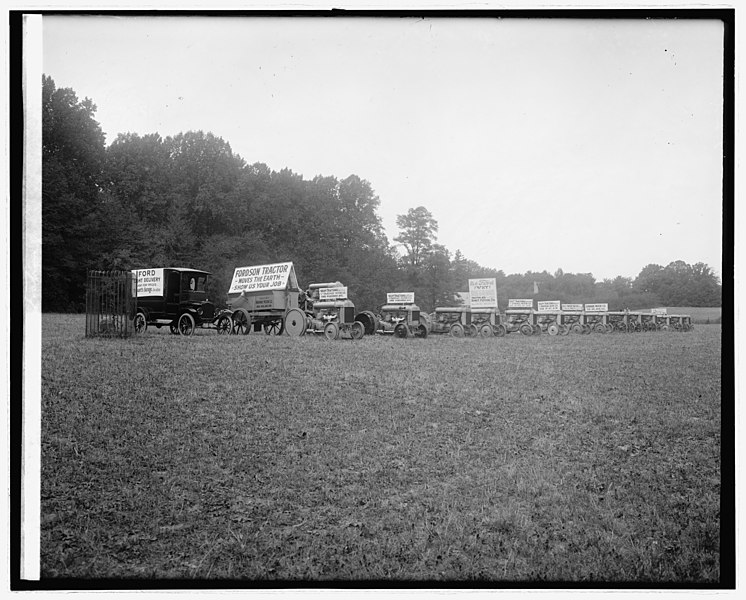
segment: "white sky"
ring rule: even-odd
[[[438,242],[481,264],[515,274],[531,270],[590,272],[598,279],[619,275],[635,277],[647,263],[704,262],[721,274],[722,216],[722,78],[723,28],[719,21],[685,20],[462,19],[189,17],[184,18],[44,16],[43,70],[61,87],[72,87],[81,99],[88,96],[98,105],[96,116],[110,144],[119,132],[158,133],[163,137],[190,130],[209,131],[222,138],[248,163],[263,162],[276,171],[287,167],[309,179],[319,174],[344,178],[353,173],[369,181],[381,200],[380,213],[390,241],[397,235],[396,215],[424,205],[439,223]]]

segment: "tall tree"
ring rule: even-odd
[[[104,155],[105,137],[95,117],[96,105],[89,99],[79,100],[71,88],[57,88],[51,76],[42,75],[42,309],[46,311],[79,310],[84,307],[86,270],[92,266],[97,250],[91,247],[90,241],[96,230],[98,220],[96,216],[101,198],[102,187],[101,174]]]
[[[438,229],[438,224],[429,211],[424,207],[420,206],[409,210],[406,215],[398,215],[396,221],[401,233],[394,240],[404,246],[408,254],[406,262],[411,266],[415,268],[419,267],[425,257],[430,250],[435,240]]]

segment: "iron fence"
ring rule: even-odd
[[[89,271],[86,284],[86,337],[130,337],[134,332],[133,320],[136,313],[137,303],[134,275],[128,271]]]

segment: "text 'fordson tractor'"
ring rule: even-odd
[[[363,311],[354,318],[363,324],[367,334],[377,333],[384,335],[392,335],[399,338],[415,337],[420,338],[426,338],[430,329],[428,315],[421,312],[419,306],[414,303],[414,292],[404,293],[387,293],[387,304],[383,305],[378,314],[368,311]]]
[[[293,309],[298,309],[298,297],[300,291],[292,262],[270,264],[236,268],[228,293],[228,305],[232,311],[233,333],[247,335],[252,329],[256,332],[264,331],[268,335],[278,335],[284,333],[286,316]]]
[[[302,335],[306,333],[323,334],[328,340],[343,339],[360,340],[365,334],[365,326],[355,318],[355,306],[347,297],[347,287],[338,282],[310,284],[305,294],[304,310],[296,309],[289,311],[286,318],[286,329],[290,335]]]
[[[215,305],[207,297],[206,287],[210,273],[195,269],[170,267],[166,268],[139,269],[132,272],[136,278],[137,310],[134,321],[134,329],[136,333],[144,333],[150,324],[158,328],[168,325],[172,334],[191,336],[196,328],[215,328],[220,335],[230,333],[232,326],[230,311],[215,311]]]

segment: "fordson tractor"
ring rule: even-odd
[[[387,304],[383,305],[378,314],[368,311],[363,311],[355,317],[356,321],[363,323],[366,333],[371,334],[376,333],[384,335],[392,335],[398,338],[408,338],[413,337],[426,338],[430,330],[430,324],[427,314],[420,311],[419,306],[414,303],[414,293],[409,293],[387,294]]]
[[[300,336],[308,333],[323,334],[328,340],[343,339],[360,340],[366,333],[364,325],[355,318],[355,306],[347,297],[347,288],[338,282],[318,283],[309,285],[302,303],[303,307],[294,308],[288,311],[285,317],[285,331],[292,336]]]

